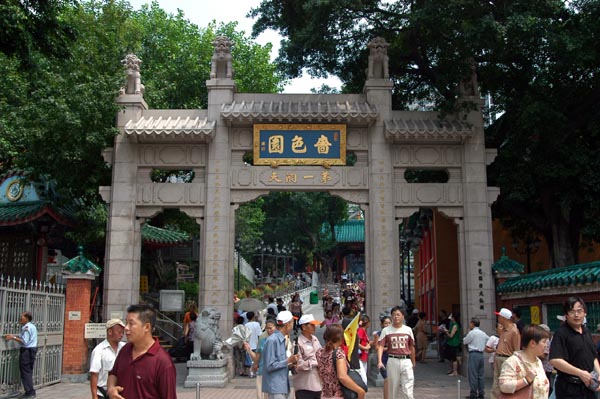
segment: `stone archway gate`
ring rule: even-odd
[[[482,115],[479,109],[458,119],[440,119],[438,113],[397,111],[391,108],[392,83],[387,72],[387,43],[379,38],[372,42],[368,76],[363,94],[333,95],[236,93],[230,62],[228,38],[216,39],[211,78],[206,83],[209,95],[207,109],[181,110],[150,110],[144,100],[138,58],[131,54],[124,60],[128,73],[128,81],[117,100],[122,109],[118,116],[117,126],[120,133],[103,155],[112,168],[112,186],[99,188],[103,198],[110,205],[107,237],[104,304],[104,317],[124,311],[129,304],[138,303],[141,243],[140,226],[147,219],[167,208],[178,208],[195,219],[201,227],[200,307],[213,306],[221,310],[224,331],[232,328],[233,293],[234,213],[238,205],[274,191],[326,191],[359,205],[366,211],[365,238],[368,314],[376,314],[400,301],[400,283],[398,227],[401,220],[422,207],[434,207],[453,219],[457,225],[462,317],[478,316],[482,321],[482,327],[491,329],[493,325],[494,295],[491,271],[492,245],[490,204],[495,200],[498,190],[487,187],[486,164],[493,160],[494,152],[485,150]],[[254,127],[259,124],[343,125],[346,131],[345,150],[357,155],[354,166],[282,165],[249,166],[243,162],[244,153],[254,150]],[[447,170],[448,183],[408,184],[403,173],[410,168]],[[150,177],[152,168],[194,171],[195,177],[192,183],[153,183]],[[463,99],[482,105],[474,81],[461,85]],[[372,53],[375,46],[384,57]],[[482,275],[475,272],[484,265]]]

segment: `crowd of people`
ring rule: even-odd
[[[367,390],[368,352],[376,354],[378,371],[384,380],[384,399],[412,398],[415,383],[414,369],[417,362],[424,362],[430,332],[425,321],[426,314],[415,309],[408,318],[404,306],[396,306],[380,319],[380,328],[369,337],[370,318],[362,313],[362,295],[356,287],[346,286],[338,298],[324,289],[324,320],[317,320],[313,316],[291,306],[301,300],[297,297],[288,304],[290,311],[281,302],[270,299],[264,332],[253,311],[238,316],[238,323],[245,325],[250,335],[240,348],[239,372],[256,379],[258,399],[284,399],[343,398],[345,389],[354,392],[358,399],[363,399]],[[489,396],[495,399],[521,398],[534,399],[594,399],[600,390],[599,346],[595,345],[586,322],[587,309],[583,298],[571,297],[563,304],[562,324],[553,332],[544,324],[524,325],[517,309],[501,308],[496,314],[498,322],[494,333],[490,336],[480,328],[480,320],[474,317],[469,320],[469,331],[463,335],[458,318],[442,311],[437,333],[440,361],[449,363],[448,375],[458,375],[458,351],[463,348],[468,352],[467,372],[470,386],[469,399],[483,399],[486,395],[484,380],[485,368],[485,353],[489,354],[489,364],[493,371],[493,383]],[[147,305],[132,305],[127,310],[127,320],[111,319],[106,324],[106,337],[92,352],[90,363],[90,388],[92,398],[176,398],[176,374],[172,359],[161,347],[152,334],[156,321],[156,311]],[[21,335],[4,335],[6,341],[15,341],[21,348],[21,375],[26,397],[36,397],[31,378],[37,344],[37,331],[30,312],[23,312],[21,316]],[[345,329],[359,319],[354,347],[350,348],[344,333]],[[315,335],[317,327],[325,328],[322,344]],[[194,327],[191,313],[185,329],[187,336]],[[127,343],[122,342],[123,334],[127,334]]]
[[[370,318],[361,313],[356,345],[351,353],[347,353],[343,330],[364,307],[364,297],[357,286],[345,286],[338,294],[323,290],[324,320],[316,321],[312,315],[302,314],[295,316],[292,312],[279,310],[269,322],[273,327],[264,334],[265,341],[275,329],[283,336],[276,344],[282,347],[269,358],[269,366],[254,354],[253,359],[264,375],[283,368],[280,374],[281,381],[287,381],[289,370],[293,384],[293,393],[289,383],[277,385],[277,392],[263,383],[258,392],[260,398],[265,393],[267,398],[287,398],[290,393],[300,398],[342,398],[341,390],[345,387],[356,391],[359,398],[364,396],[364,391],[350,376],[355,372],[366,385],[369,352],[376,353],[378,370],[384,380],[384,399],[401,398],[413,398],[414,376],[413,370],[417,362],[426,363],[427,349],[432,338],[432,332],[426,320],[426,314],[414,309],[407,315],[405,306],[396,306],[379,320],[380,328],[369,337]],[[564,304],[563,323],[553,334],[546,325],[524,325],[518,310],[503,308],[496,312],[497,322],[494,333],[489,335],[480,328],[480,320],[475,317],[470,319],[467,331],[462,330],[458,316],[441,311],[437,333],[439,361],[448,363],[448,376],[459,376],[461,359],[469,355],[466,367],[470,388],[469,399],[482,399],[488,396],[495,399],[515,398],[542,399],[593,399],[598,391],[599,352],[586,325],[586,304],[581,298],[573,297]],[[485,353],[489,354],[488,364],[492,371],[492,389],[486,392],[484,381],[486,362]],[[316,326],[326,328],[323,347],[314,336]],[[264,353],[266,348],[275,349],[266,344],[255,351],[248,345],[246,351]],[[296,322],[301,335],[294,339],[292,334]]]
[[[485,391],[483,380],[485,365],[483,353],[489,353],[493,376],[491,397],[495,399],[513,398],[544,399],[550,398],[563,399],[594,399],[599,391],[598,376],[600,369],[598,359],[600,347],[594,344],[590,330],[586,326],[586,305],[583,299],[578,297],[570,297],[563,305],[563,314],[558,318],[563,322],[553,333],[546,324],[524,325],[517,309],[502,308],[496,313],[498,320],[495,335],[489,336],[479,328],[480,322],[476,317],[470,320],[470,332],[461,340],[469,351],[468,371],[470,390],[469,399],[484,399]]]

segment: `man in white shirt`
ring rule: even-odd
[[[121,341],[123,337],[125,325],[120,319],[111,319],[106,324],[106,339],[96,346],[92,353],[90,363],[90,387],[92,395],[92,399],[98,399],[99,397],[108,398],[107,389],[107,385],[108,373],[112,368],[117,355],[125,343]]]
[[[274,299],[271,295],[268,300],[267,310],[268,309],[273,309],[273,312],[275,316],[278,314],[278,310],[277,306],[274,301]]]
[[[480,323],[478,318],[473,317],[470,322],[470,331],[463,339],[463,344],[467,346],[469,355],[468,356],[468,373],[470,388],[470,395],[466,398],[475,399],[483,399],[484,395],[484,357],[483,353],[485,349],[489,337],[486,333],[479,329]]]
[[[249,344],[252,351],[256,352],[258,345],[259,338],[262,333],[261,325],[255,320],[255,316],[254,312],[247,312],[248,323],[245,324],[245,326],[250,332]],[[254,377],[254,373],[250,367],[249,375],[252,379]],[[251,358],[250,361],[245,364],[252,364]],[[250,356],[247,353],[246,355],[249,359]]]

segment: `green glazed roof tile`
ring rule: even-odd
[[[339,225],[336,225],[335,229],[336,235],[336,241],[342,243],[363,243],[365,234],[364,227],[364,220],[356,219],[350,219]]]
[[[46,214],[48,214],[60,223],[72,225],[75,218],[74,211],[70,208],[57,206],[50,201],[33,201],[31,202],[23,202],[11,204],[0,204],[0,226],[6,226],[22,224],[36,219]]]
[[[515,277],[508,279],[497,287],[497,293],[516,293],[540,290],[547,288],[565,287],[578,285],[600,283],[600,261],[582,264],[578,264],[566,267],[546,270]]]
[[[523,273],[525,267],[520,263],[510,258],[506,254],[506,250],[503,246],[502,253],[501,257],[497,261],[492,264],[492,268],[493,272],[498,273]]]
[[[191,240],[187,233],[171,230],[164,229],[146,224],[143,224],[141,231],[143,243],[158,246],[166,246],[181,245]]]
[[[64,263],[64,270],[73,273],[78,273],[99,275],[102,269],[83,255],[83,249],[80,245],[79,250],[79,255],[75,257]]]

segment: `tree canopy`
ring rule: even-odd
[[[218,35],[227,35],[233,42],[234,67],[238,75],[236,80],[238,91],[278,93],[283,87],[284,80],[270,60],[270,45],[262,46],[238,31],[235,23],[197,27],[181,14],[169,15],[155,3],[134,11],[127,1],[14,1],[0,5],[0,151],[0,173],[15,169],[26,170],[33,179],[43,175],[55,180],[60,193],[65,202],[79,201],[83,204],[81,216],[83,220],[96,221],[97,229],[104,230],[99,186],[110,185],[110,171],[101,156],[103,149],[112,145],[116,131],[114,123],[118,109],[115,100],[125,81],[125,70],[120,61],[130,52],[136,53],[143,62],[141,69],[142,80],[146,88],[145,99],[151,108],[190,108],[207,107],[207,93],[205,81],[209,79],[210,61],[213,51],[212,41]],[[99,234],[89,232],[92,224],[82,223],[78,238],[84,241],[98,238]]]
[[[273,250],[277,245],[281,248],[296,248],[293,257],[304,266],[315,260],[327,267],[332,267],[334,259],[336,242],[334,233],[335,226],[348,218],[348,205],[345,200],[323,192],[274,192],[266,196],[241,206],[236,213],[236,234],[242,253],[249,257],[260,252],[259,246],[269,247]]]
[[[557,0],[494,0],[483,2],[472,0],[397,1],[393,2],[341,0],[265,0],[249,14],[257,18],[253,33],[257,34],[270,27],[285,36],[279,57],[283,72],[290,77],[298,76],[303,66],[313,75],[336,74],[344,83],[343,92],[360,92],[365,80],[364,68],[367,64],[367,42],[380,35],[389,43],[390,76],[394,84],[393,105],[398,110],[415,103],[432,103],[444,110],[457,110],[457,88],[460,81],[470,75],[472,64],[476,69],[481,93],[492,99],[487,137],[488,145],[499,148],[499,155],[489,172],[491,182],[501,187],[501,195],[494,208],[494,215],[546,237],[555,267],[576,263],[581,239],[600,241],[597,162],[599,118],[594,109],[599,100],[600,52],[597,43],[600,38],[600,0],[578,0],[566,2]]]

